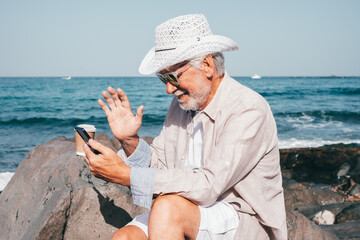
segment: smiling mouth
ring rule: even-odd
[[[179,90],[177,90],[172,94],[175,95],[179,100],[183,95],[187,94],[187,92]]]

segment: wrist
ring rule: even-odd
[[[120,139],[118,139],[119,141],[122,145],[131,145],[135,144],[137,145],[139,141],[139,136],[137,135],[133,136],[127,137]]]
[[[123,169],[123,173],[122,177],[123,176],[120,184],[124,186],[129,186],[131,185],[130,181],[131,167],[130,167],[125,164],[124,163]]]
[[[134,152],[137,147],[139,143],[139,136],[137,135],[129,137],[127,137],[122,139],[118,139],[122,146],[124,151],[125,151],[126,155],[129,156]]]

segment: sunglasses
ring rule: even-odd
[[[156,76],[166,85],[168,81],[169,82],[173,85],[175,86],[179,85],[179,83],[178,78],[192,65],[189,65],[186,69],[181,72],[180,73],[176,71],[167,73],[166,74],[156,73]]]

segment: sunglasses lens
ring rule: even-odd
[[[157,76],[165,85],[167,81],[166,80],[163,75],[158,74]]]
[[[169,73],[171,74],[168,74],[166,75],[169,82],[173,84],[178,84],[178,82],[177,77],[173,74]]]
[[[156,74],[159,79],[165,84],[168,82],[169,82],[174,85],[178,85],[178,81],[176,75],[175,75],[171,73],[163,75],[161,74]]]

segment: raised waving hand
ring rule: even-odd
[[[102,94],[109,106],[108,106],[100,99],[97,101],[105,113],[107,117],[109,125],[113,134],[116,138],[122,142],[123,146],[126,145],[126,142],[133,142],[134,138],[136,138],[136,146],[132,146],[136,148],[138,142],[138,138],[137,133],[142,123],[143,111],[143,107],[142,105],[138,107],[136,115],[132,114],[130,103],[127,97],[123,91],[119,87],[116,92],[112,87],[108,87],[109,94],[105,91],[102,92]],[[131,145],[133,143],[127,143]]]

